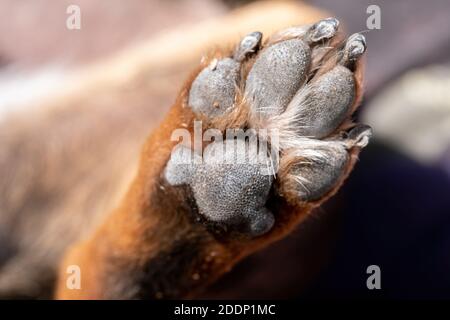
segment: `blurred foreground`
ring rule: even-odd
[[[367,32],[368,51],[366,75],[366,96],[359,116],[374,128],[375,140],[361,155],[362,165],[358,165],[340,192],[291,236],[248,258],[212,287],[204,296],[210,298],[345,298],[349,297],[380,298],[450,298],[450,5],[449,1],[338,1],[315,0],[306,2],[332,13],[343,23],[349,33],[366,30],[367,8],[370,4],[380,5],[382,15],[381,29]],[[117,170],[134,157],[143,140],[137,140],[121,149],[121,144],[127,137],[148,132],[146,124],[132,119],[139,117],[156,123],[171,104],[184,78],[199,59],[200,43],[205,47],[220,45],[193,27],[190,39],[196,39],[195,50],[187,43],[183,52],[158,52],[156,44],[171,46],[163,40],[181,41],[189,35],[174,36],[172,29],[181,30],[224,15],[231,10],[230,2],[198,0],[158,1],[60,1],[56,4],[49,1],[24,1],[0,0],[1,30],[9,30],[0,36],[0,129],[7,130],[11,117],[38,109],[48,99],[69,88],[79,93],[81,88],[88,87],[93,91],[75,95],[70,102],[62,101],[55,116],[66,121],[60,131],[54,132],[45,127],[46,121],[37,126],[39,118],[22,118],[20,128],[38,127],[40,138],[30,133],[30,151],[39,154],[40,145],[70,131],[70,126],[95,128],[106,138],[112,128],[119,131],[123,139],[106,146],[90,139],[89,131],[76,144],[82,144],[87,151],[101,149],[111,157],[124,152],[112,167]],[[82,8],[82,29],[70,31],[56,26],[62,25],[66,17],[65,8],[74,2]],[[151,62],[150,54],[159,59],[166,58],[162,63],[147,64],[147,70],[129,70],[134,61],[117,64],[125,55],[120,51],[135,46],[140,49],[125,52],[131,58]],[[367,266],[376,264],[382,271],[382,290],[366,290]],[[101,162],[97,159],[86,157],[86,167],[78,173],[77,180],[91,179],[90,169]],[[91,122],[86,115],[95,108],[105,118],[105,123]],[[118,104],[137,107],[110,115],[107,109]],[[78,104],[80,108],[64,114],[65,106]],[[0,239],[11,232],[0,225]],[[47,200],[44,196],[36,200],[39,205]],[[0,262],[9,252],[0,252]],[[11,187],[0,184],[5,191]],[[67,190],[77,187],[69,184]],[[238,1],[231,4],[240,7]],[[78,221],[81,229],[84,221]]]

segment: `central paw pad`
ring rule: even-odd
[[[352,161],[362,147],[366,146],[371,135],[370,126],[352,124],[350,117],[356,108],[360,94],[360,69],[358,61],[366,48],[365,38],[360,34],[354,34],[345,41],[335,40],[339,23],[335,18],[328,18],[310,26],[293,27],[279,32],[262,43],[262,33],[254,32],[246,36],[229,55],[211,59],[190,85],[187,104],[199,119],[206,119],[211,128],[219,118],[222,127],[254,130],[258,139],[268,144],[273,152],[262,152],[258,146],[253,152],[248,152],[250,142],[241,137],[236,139],[227,137],[222,141],[211,142],[200,153],[185,146],[179,146],[174,149],[165,171],[165,176],[170,185],[186,185],[191,188],[200,214],[209,220],[254,236],[268,232],[276,222],[276,217],[265,207],[272,190],[291,204],[301,206],[307,203],[318,203],[336,190],[340,182],[351,169]],[[271,134],[265,136],[258,134],[262,128]]]

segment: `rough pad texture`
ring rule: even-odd
[[[242,122],[241,129],[260,129],[267,127],[279,130],[277,140],[269,136],[268,141],[273,147],[276,141],[277,160],[265,153],[260,157],[256,157],[254,152],[248,152],[250,143],[241,138],[221,141],[216,140],[205,147],[202,155],[182,146],[175,147],[165,170],[166,181],[175,186],[188,186],[192,191],[200,214],[210,221],[254,237],[268,232],[276,222],[276,218],[266,207],[271,190],[283,197],[297,205],[319,200],[335,189],[349,164],[351,150],[366,146],[371,135],[370,126],[356,125],[350,131],[342,126],[354,110],[357,86],[354,74],[357,61],[366,49],[365,38],[359,34],[351,35],[345,43],[329,46],[337,31],[339,23],[335,18],[328,18],[309,26],[294,27],[277,33],[262,45],[262,33],[254,32],[243,38],[234,51],[232,56],[214,60],[198,74],[190,89],[188,104],[196,115],[214,119],[219,116],[226,118],[235,108],[246,108],[248,119]],[[268,175],[268,164],[278,160],[279,155],[279,171]],[[316,48],[328,50],[331,54],[312,59]],[[236,94],[236,88],[244,88],[243,98]],[[239,78],[249,69],[247,77]],[[323,72],[316,72],[325,66]],[[276,187],[272,186],[276,178]]]

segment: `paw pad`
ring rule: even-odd
[[[340,22],[333,18],[327,18],[312,25],[289,28],[274,35],[262,43],[262,33],[254,32],[244,37],[230,56],[214,60],[200,72],[193,82],[189,91],[188,104],[196,115],[213,120],[220,117],[226,121],[235,110],[245,110],[246,119],[240,123],[241,128],[265,129],[278,131],[276,150],[280,158],[278,171],[273,175],[262,172],[275,160],[270,154],[257,158],[241,150],[229,148],[233,145],[248,146],[247,140],[237,139],[211,142],[203,151],[203,157],[186,147],[176,147],[166,168],[165,177],[171,185],[188,185],[192,190],[200,213],[209,220],[227,225],[252,236],[264,234],[272,228],[277,219],[266,207],[271,189],[293,204],[300,205],[309,202],[318,202],[335,189],[349,167],[352,155],[356,155],[359,149],[366,146],[371,135],[370,127],[362,125],[352,125],[349,119],[355,108],[359,87],[358,79],[354,75],[358,67],[358,60],[366,49],[366,42],[362,34],[353,34],[344,43],[332,43]],[[187,155],[198,162],[187,164],[179,164]],[[244,156],[245,162],[235,162],[237,156]],[[273,146],[276,141],[270,137],[266,140]],[[218,159],[234,160],[222,162]]]
[[[263,159],[259,159],[257,154],[249,151],[248,142],[243,139],[237,139],[220,142],[214,142],[208,145],[203,151],[203,158],[187,147],[179,146],[172,152],[172,156],[166,168],[165,176],[169,183],[173,185],[188,184],[192,190],[200,213],[211,221],[233,226],[243,232],[255,236],[265,233],[273,226],[274,216],[264,207],[274,178],[265,172],[267,157],[263,154]]]

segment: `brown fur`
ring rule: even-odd
[[[323,13],[306,6],[280,2],[254,4],[220,20],[213,21],[191,31],[181,30],[179,36],[157,42],[156,46],[171,44],[163,56],[150,45],[82,72],[72,93],[65,93],[50,102],[43,102],[38,111],[11,117],[0,128],[0,172],[0,227],[7,240],[2,241],[2,251],[5,255],[0,268],[0,285],[4,285],[0,295],[39,297],[47,297],[51,294],[54,271],[67,247],[73,244],[60,266],[56,298],[139,298],[190,297],[230,269],[238,260],[289,233],[317,203],[296,209],[273,195],[269,208],[277,214],[277,225],[269,234],[254,240],[221,234],[210,225],[196,221],[195,208],[188,191],[167,186],[160,176],[174,142],[169,141],[172,130],[192,121],[192,114],[181,105],[195,73],[186,84],[173,108],[143,147],[138,165],[139,148],[148,132],[159,122],[175,94],[175,85],[193,60],[197,60],[206,45],[231,42],[247,32],[259,29],[267,35],[272,31],[296,24],[310,23],[324,17]],[[79,264],[82,271],[82,290],[68,290],[65,285],[66,268],[70,264]],[[209,35],[203,43],[184,50],[176,43],[193,44],[200,31]],[[36,265],[35,269],[22,269],[24,265]],[[135,177],[124,197],[124,192],[133,176]],[[239,122],[246,116],[237,116],[235,122]]]
[[[85,298],[180,298],[190,297],[201,290],[229,269],[239,260],[260,248],[286,235],[315,207],[319,205],[335,193],[353,167],[358,151],[353,149],[350,162],[336,188],[320,200],[313,203],[291,206],[282,199],[274,195],[268,201],[269,207],[276,215],[275,226],[269,233],[261,237],[250,239],[234,233],[215,235],[215,230],[195,218],[195,204],[186,189],[173,187],[165,183],[162,173],[176,143],[169,140],[173,130],[187,126],[193,132],[194,116],[190,108],[186,105],[188,90],[196,74],[195,72],[186,83],[173,107],[165,119],[147,141],[143,148],[138,172],[129,190],[117,209],[109,216],[104,224],[87,240],[71,249],[64,259],[60,270],[57,297],[62,299]],[[82,277],[81,290],[68,290],[65,283],[67,266],[76,264],[88,273]],[[233,120],[233,114],[229,120]]]

